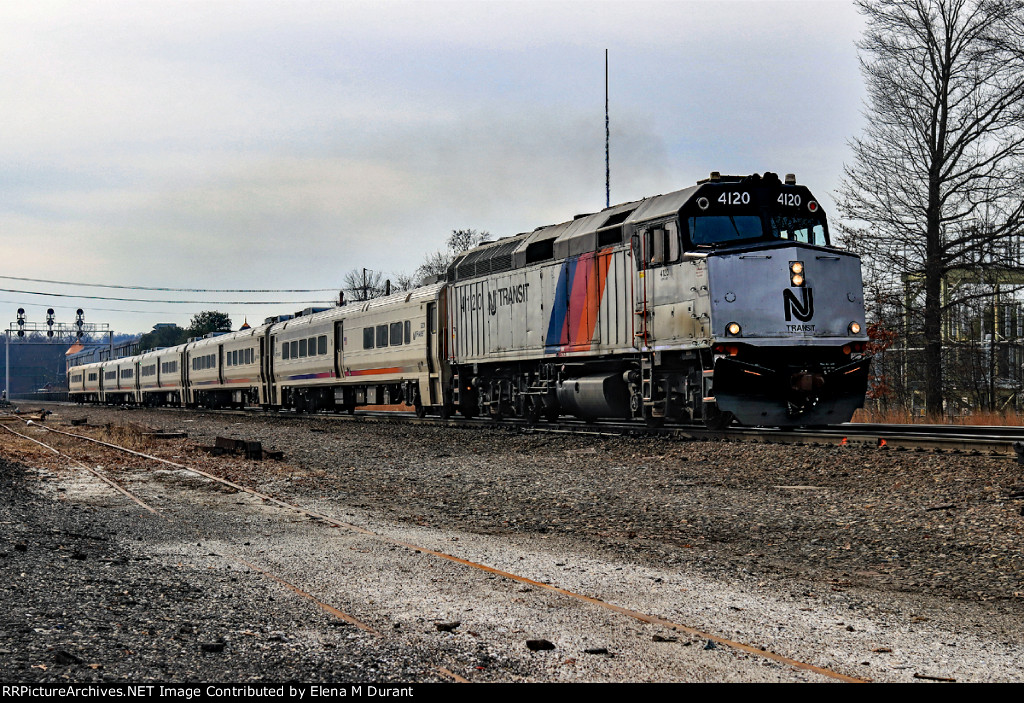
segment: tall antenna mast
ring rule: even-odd
[[[608,82],[608,51],[606,48],[605,57],[605,113],[606,141],[606,207],[610,207],[610,138],[609,115]]]

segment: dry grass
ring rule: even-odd
[[[134,425],[107,425],[99,434],[98,439],[138,451],[144,451],[152,446],[152,441],[143,434],[149,429]]]
[[[1013,410],[1004,413],[989,411],[976,411],[969,415],[945,416],[938,418],[930,418],[923,416],[915,416],[905,409],[892,409],[884,411],[869,409],[857,409],[851,422],[887,424],[941,424],[989,426],[1024,426],[1024,416]]]

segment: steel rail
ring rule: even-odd
[[[75,458],[61,452],[53,447],[28,436],[17,432],[1,423],[0,427],[17,436],[44,447],[64,458],[79,465],[82,468],[89,472],[114,489],[150,512],[166,519],[170,519],[158,510],[150,506],[139,498],[96,470],[88,466]],[[27,425],[42,426],[36,425],[31,421],[26,421]]]
[[[661,427],[649,427],[635,422],[578,420],[566,417],[554,423],[529,421],[518,418],[506,418],[499,421],[488,418],[463,418],[415,417],[411,411],[359,411],[355,414],[321,412],[306,414],[258,409],[240,410],[222,410],[202,409],[197,412],[255,418],[263,417],[287,421],[319,420],[343,422],[377,422],[480,429],[485,428],[512,430],[523,433],[558,434],[601,437],[656,436],[693,441],[733,441],[786,444],[803,444],[919,451],[923,450],[1014,457],[1024,457],[1024,427],[980,427],[976,430],[964,425],[925,425],[848,423],[817,428],[777,428],[733,427],[726,430],[713,430],[690,424],[667,424]],[[157,410],[196,413],[196,409],[164,407]]]

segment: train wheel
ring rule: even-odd
[[[450,404],[446,403],[441,405],[439,409],[439,416],[443,419],[447,419],[451,418],[454,413],[454,407]]]
[[[544,410],[544,416],[547,422],[552,423],[558,422],[560,415],[559,408],[556,406],[552,407],[546,407]]]
[[[664,416],[654,416],[649,408],[645,412],[645,423],[647,427],[653,429],[663,427],[665,420]]]
[[[529,423],[533,424],[539,421],[542,411],[542,407],[537,403],[531,400],[526,402],[525,414],[524,412],[526,418]]]
[[[418,399],[414,404],[415,415],[419,418],[424,418],[427,413],[427,409]]]
[[[735,418],[732,412],[722,412],[716,403],[705,403],[703,409],[703,417],[705,426],[709,429],[715,431],[721,431],[726,429],[731,425]]]

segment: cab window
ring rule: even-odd
[[[675,221],[668,221],[642,228],[633,238],[633,255],[640,269],[652,268],[677,263],[681,257],[681,244],[678,225]]]

